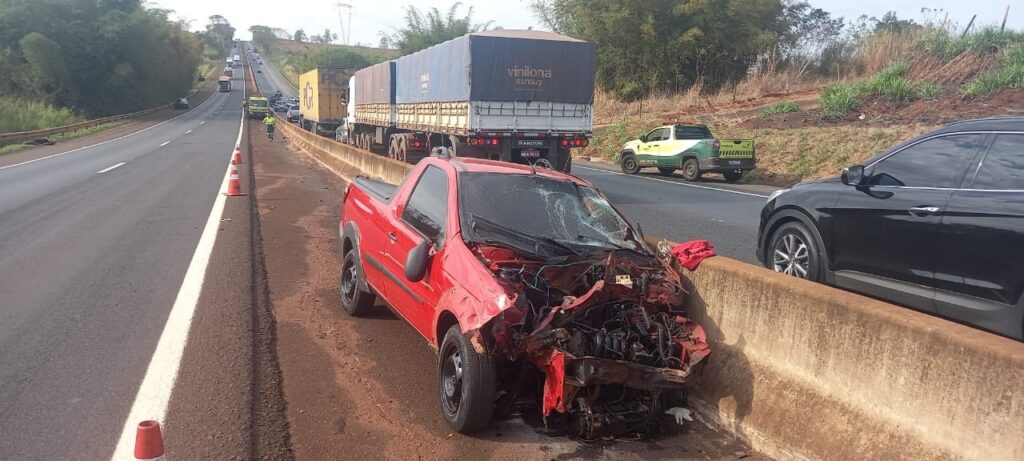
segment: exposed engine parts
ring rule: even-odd
[[[493,343],[493,352],[508,361],[508,366],[522,366],[542,372],[538,391],[545,420],[560,420],[568,432],[587,440],[611,436],[652,434],[664,420],[673,420],[666,412],[666,399],[677,401],[697,366],[710,352],[703,329],[687,318],[682,308],[685,293],[678,273],[665,260],[628,250],[605,252],[597,259],[576,256],[544,261],[525,258],[506,248],[484,246],[476,249],[483,262],[488,265],[507,292],[507,301],[512,306],[492,321],[484,332]]]

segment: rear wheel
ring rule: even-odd
[[[684,161],[682,167],[682,174],[684,178],[689,181],[694,181],[699,180],[702,174],[700,170],[699,164],[697,160],[693,158],[689,158]]]
[[[623,172],[627,174],[636,174],[640,172],[640,167],[637,161],[635,156],[631,153],[624,153],[621,158],[620,165]]]
[[[821,270],[821,257],[815,240],[809,229],[803,224],[797,221],[793,221],[784,224],[777,229],[770,240],[769,253],[765,259],[768,263],[769,268],[780,273],[814,281],[818,281]]]
[[[667,167],[658,167],[658,169],[661,175],[668,176],[672,176],[676,170],[675,168]]]
[[[480,431],[489,425],[494,408],[495,388],[495,368],[488,352],[478,353],[469,340],[461,331],[458,325],[454,325],[447,331],[441,346],[438,361],[438,384],[442,415],[451,428],[460,433],[470,433]]]
[[[358,253],[354,247],[345,255],[342,264],[340,282],[340,287],[341,303],[344,310],[349,314],[353,316],[360,316],[366,314],[372,307],[374,303],[374,294],[361,290],[362,281],[359,275],[358,264]]]
[[[723,172],[724,179],[728,182],[734,182],[738,181],[743,178],[744,173],[741,171],[734,171],[730,172]]]

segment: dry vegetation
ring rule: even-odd
[[[656,95],[628,104],[600,91],[595,97],[595,139],[580,155],[617,161],[620,145],[657,125],[680,122],[708,123],[719,138],[753,138],[756,142],[759,168],[747,177],[746,181],[782,185],[838,174],[841,168],[864,160],[889,147],[957,118],[1023,113],[1024,90],[1011,89],[1024,87],[1022,33],[984,29],[962,38],[929,27],[906,33],[881,33],[868,37],[830,78],[782,68],[772,61],[763,63],[742,81],[708,93],[699,84],[682,93]]]

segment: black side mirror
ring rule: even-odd
[[[642,142],[646,142],[646,135],[642,134],[638,136],[638,140]]]
[[[419,282],[424,278],[430,258],[430,249],[431,241],[424,240],[420,242],[408,253],[404,269],[404,274],[407,279],[412,282]]]
[[[861,165],[856,165],[844,168],[841,177],[842,184],[857,186],[862,185],[866,180],[864,167]]]

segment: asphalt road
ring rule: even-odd
[[[715,179],[715,175],[696,183],[687,182],[680,177],[664,177],[651,170],[635,176],[624,175],[615,165],[574,160],[573,173],[593,183],[605,193],[616,207],[634,222],[640,224],[645,233],[679,241],[702,239],[710,240],[719,254],[754,264],[758,263],[754,254],[761,209],[770,193],[777,188],[765,186],[730,184]],[[255,77],[262,90],[269,94],[278,89],[286,96],[294,97],[297,93],[273,67],[265,63],[254,67],[263,71]]]
[[[176,298],[225,175],[225,169],[238,133],[242,92],[214,93],[205,103],[176,118],[119,139],[52,156],[0,168],[0,428],[0,459],[103,459],[111,456]]]

